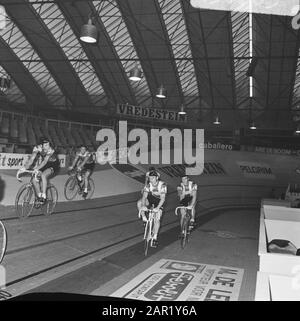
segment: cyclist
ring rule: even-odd
[[[155,171],[157,172],[158,176],[158,179],[160,179],[160,175],[155,169],[154,167],[149,167],[149,170],[146,172],[145,177],[145,181],[144,186],[141,190],[141,194],[143,195],[145,186],[149,184],[149,174],[151,171]]]
[[[160,175],[155,169],[154,167],[149,167],[149,171],[147,173],[146,171],[145,180],[145,187],[148,183],[149,185],[149,175],[151,171],[155,171],[157,172],[158,176],[158,179],[160,179]]]
[[[82,195],[84,199],[87,196],[88,192],[88,181],[94,169],[95,165],[95,154],[88,151],[88,149],[85,145],[81,145],[79,150],[76,154],[72,164],[69,168],[69,170],[72,170],[76,165],[77,171],[78,169],[79,173],[77,177],[80,182],[82,181],[82,178],[81,173],[84,177],[84,189]]]
[[[182,179],[180,184],[177,188],[178,194],[180,201],[180,206],[185,206],[189,210],[191,210],[191,218],[190,223],[189,230],[192,230],[194,226],[195,222],[195,211],[193,210],[195,206],[197,198],[197,184],[196,184],[191,180],[190,180],[188,176],[184,174],[181,179]],[[185,214],[185,209],[181,208],[180,210],[181,216],[181,221],[180,219],[181,227],[183,222],[182,221]]]
[[[137,203],[138,211],[142,210],[141,214],[143,222],[146,222],[147,220],[145,213],[146,211],[154,206],[154,212],[156,212],[153,231],[153,241],[152,246],[156,248],[158,244],[157,237],[160,226],[160,221],[162,214],[163,205],[165,201],[165,197],[167,192],[167,187],[165,183],[159,179],[159,173],[152,170],[149,174],[149,183],[145,186],[142,198]]]
[[[33,184],[37,192],[38,200],[43,203],[46,201],[46,191],[49,179],[52,175],[52,177],[58,173],[60,166],[58,156],[56,152],[50,142],[46,137],[42,137],[39,141],[38,145],[34,146],[31,157],[26,163],[24,167],[27,170],[32,169],[41,177],[42,183],[42,189],[41,191],[39,181],[33,179]]]

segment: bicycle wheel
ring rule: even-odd
[[[54,185],[50,185],[47,187],[46,196],[47,197],[46,204],[46,215],[51,215],[53,212],[55,208],[58,198],[58,194],[57,190]]]
[[[5,227],[1,221],[0,222],[0,265],[4,257],[6,251],[7,241],[7,233]]]
[[[147,256],[150,242],[151,242],[152,238],[153,222],[152,218],[151,220],[148,221],[145,228],[145,236],[146,234],[145,243],[145,256]],[[147,227],[147,231],[146,229]]]
[[[78,188],[77,180],[75,176],[70,176],[67,180],[64,187],[64,194],[66,199],[68,200],[72,200],[74,199],[78,192],[79,186]]]
[[[93,195],[94,194],[95,186],[94,182],[92,178],[89,178],[88,185],[88,193],[86,199],[90,199]]]
[[[183,249],[188,241],[188,219],[186,214],[183,220],[182,229],[181,248],[182,246],[182,250]]]
[[[35,202],[35,195],[34,190],[32,185],[26,184],[20,188],[20,189],[17,194],[15,204],[15,209],[17,214],[20,218],[24,218],[28,217],[31,213],[33,209]]]

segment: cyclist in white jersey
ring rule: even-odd
[[[194,227],[195,221],[195,211],[193,210],[195,206],[197,198],[197,184],[196,184],[192,181],[191,181],[187,175],[182,175],[182,180],[180,184],[177,188],[178,194],[180,201],[180,206],[186,206],[188,210],[192,210],[191,211],[190,230]],[[184,213],[185,215],[185,211],[184,209],[180,209],[181,216],[181,220],[182,220]]]
[[[146,171],[145,178],[145,187],[148,183],[149,185],[149,175],[151,171],[156,171],[157,173],[158,175],[158,180],[160,177],[160,175],[155,169],[154,167],[149,167],[149,171],[147,173]]]
[[[141,191],[142,196],[143,195],[145,186],[147,186],[149,183],[149,175],[151,171],[155,171],[158,175],[158,179],[160,179],[160,174],[156,171],[154,167],[149,167],[149,169],[147,173],[146,171],[145,177],[145,181],[144,186]]]
[[[149,174],[149,184],[145,185],[142,199],[138,200],[137,206],[139,211],[142,210],[141,215],[142,220],[146,223],[147,219],[145,213],[146,211],[152,207],[154,207],[153,211],[157,212],[153,232],[153,246],[156,247],[158,246],[157,238],[160,226],[160,221],[162,214],[163,204],[164,204],[167,191],[167,187],[165,183],[159,180],[159,174],[155,171],[151,171]]]

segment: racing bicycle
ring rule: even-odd
[[[146,223],[145,221],[144,234],[144,252],[145,256],[147,256],[149,247],[149,245],[152,246],[153,244],[153,232],[155,220],[155,215],[158,215],[158,212],[154,212],[153,207],[150,209],[148,209],[148,217]],[[139,217],[140,219],[141,215],[142,210],[140,210],[139,213]]]
[[[20,182],[23,181],[19,178],[20,174],[27,173],[31,174],[30,182],[22,185],[18,192],[16,196],[15,205],[16,213],[20,218],[24,218],[29,217],[32,212],[34,208],[39,209],[46,215],[52,214],[54,210],[57,203],[58,197],[58,193],[56,187],[52,184],[48,182],[48,185],[46,191],[46,202],[40,202],[35,188],[33,184],[33,179],[40,182],[40,176],[38,171],[30,170],[19,170],[16,177]]]
[[[64,187],[64,194],[66,199],[69,200],[73,200],[76,196],[78,193],[79,195],[83,194],[84,188],[84,178],[82,178],[81,182],[78,178],[78,175],[82,175],[82,170],[75,169],[68,172],[70,176],[67,180]],[[95,189],[95,185],[93,179],[89,176],[88,183],[88,193],[85,199],[90,199],[93,195]]]
[[[191,211],[194,211],[194,208],[190,209],[189,207],[184,206],[180,206],[175,209],[175,214],[178,215],[178,210],[182,209],[186,210],[183,212],[185,212],[184,216],[181,221],[181,234],[180,236],[181,240],[181,244],[182,250],[188,242],[189,240],[189,236],[190,232],[189,229],[191,217]]]

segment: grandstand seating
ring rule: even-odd
[[[12,117],[10,119],[10,135],[11,139],[15,141],[16,140],[18,140],[19,135],[18,126],[18,122],[16,118]]]
[[[41,125],[40,121],[36,118],[31,120],[33,124],[33,128],[37,138],[39,138],[43,136],[47,136],[48,138],[48,131],[47,133],[43,133],[41,130],[41,127],[45,127],[45,125]]]
[[[74,138],[77,146],[79,146],[83,144],[83,142],[78,132],[78,128],[72,128],[71,131],[72,135]]]
[[[65,127],[62,128],[64,133],[65,133],[65,137],[67,138],[68,144],[70,146],[75,146],[76,144],[76,143],[73,137],[72,136],[70,131],[69,128]]]
[[[79,132],[85,144],[88,146],[95,148],[94,144],[93,143],[93,139],[95,139],[95,135],[94,137],[90,137],[88,133],[89,129],[84,127],[79,129]]]
[[[7,116],[3,116],[1,122],[1,135],[5,136],[9,136],[9,117]]]
[[[48,123],[48,127],[50,136],[49,139],[51,136],[51,141],[53,145],[59,147],[57,146],[62,146],[62,144],[57,134],[56,129],[54,124],[50,123],[49,125]]]
[[[33,129],[32,124],[31,122],[27,121],[26,127],[27,127],[28,143],[29,145],[33,146],[37,144],[37,141],[36,136]]]
[[[24,120],[20,118],[18,120],[19,136],[19,140],[21,144],[27,144],[28,142],[26,129]]]
[[[84,144],[91,150],[96,150],[97,146],[96,139],[96,133],[102,127],[92,124],[87,124],[63,121],[51,119],[46,119],[14,113],[0,111],[0,152],[30,153],[32,150],[32,146],[36,145],[40,137],[44,136],[50,139],[51,143],[55,146],[59,153],[73,153],[79,145]]]
[[[63,146],[67,146],[68,144],[67,139],[64,133],[61,125],[59,124],[57,128],[56,127],[57,132],[57,136],[58,135]]]

